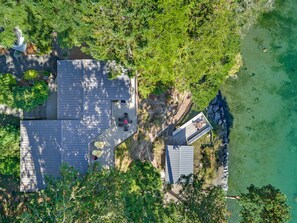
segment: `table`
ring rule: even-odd
[[[124,131],[128,131],[129,125],[130,124],[132,123],[132,120],[129,119],[128,113],[124,113],[123,117],[118,118],[118,125],[119,127],[123,127]]]

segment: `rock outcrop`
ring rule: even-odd
[[[219,171],[220,177],[219,181],[217,184],[221,186],[226,193],[228,190],[228,154],[229,156],[228,149],[228,142],[229,144],[228,133],[229,135],[228,128],[229,128],[227,120],[227,113],[228,111],[226,102],[224,101],[220,92],[219,92],[215,98],[211,101],[208,107],[208,116],[209,120],[217,125],[217,132],[220,137],[222,142],[219,149],[218,154],[218,161],[221,165],[221,171]]]

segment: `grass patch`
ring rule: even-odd
[[[117,147],[115,151],[115,167],[120,170],[126,172],[128,168],[131,162],[132,162],[132,158],[131,158],[127,143],[125,142],[124,142],[118,146]]]
[[[215,179],[217,175],[217,171],[219,166],[217,162],[217,152],[219,148],[220,143],[218,142],[214,143],[212,139],[213,138],[212,133],[210,134],[206,134],[198,140],[191,145],[194,146],[194,173],[199,175],[201,179],[203,179],[204,180],[206,185],[212,184],[213,180]]]
[[[165,142],[163,137],[160,137],[156,139],[153,144],[153,155],[159,169],[165,169]]]

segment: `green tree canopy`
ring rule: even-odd
[[[267,185],[260,188],[253,185],[248,187],[248,192],[240,195],[239,203],[242,207],[240,213],[242,218],[241,222],[248,223],[265,223],[263,222],[276,223],[286,222],[291,218],[289,213],[290,209],[287,203],[287,198],[280,190],[276,188],[271,185]]]
[[[179,196],[180,196],[182,204],[179,206],[187,222],[208,223],[227,223],[227,218],[228,212],[226,203],[225,198],[225,194],[221,187],[217,186],[205,186],[202,180],[198,180],[197,175],[189,175],[189,176],[181,178],[179,183],[182,187],[182,189]]]
[[[0,12],[0,23],[4,30],[0,35],[0,46],[10,47],[16,38],[13,32],[14,27],[20,27],[28,41],[34,42],[42,52],[48,52],[51,47],[53,33],[57,33],[59,42],[63,47],[84,46],[84,51],[99,60],[111,60],[124,67],[130,75],[139,75],[139,91],[144,98],[152,93],[161,93],[172,87],[191,91],[194,101],[202,110],[216,94],[222,82],[235,62],[235,57],[239,50],[240,37],[256,21],[260,14],[271,9],[273,4],[268,4],[268,0],[255,0],[251,1],[235,0],[183,0],[177,1],[125,0],[111,1],[103,0],[97,1],[61,0],[42,0],[38,1],[32,0],[22,1],[8,0],[0,0],[1,5]]]
[[[120,1],[98,2],[94,4],[86,22],[91,29],[91,36],[85,41],[88,47],[84,50],[97,59],[111,59],[125,66],[131,72],[139,75],[139,90],[142,95],[146,96],[151,93],[159,93],[173,86],[177,87],[182,90],[191,90],[195,101],[202,107],[206,106],[209,101],[216,93],[221,83],[226,76],[230,67],[234,64],[235,55],[239,50],[239,38],[235,18],[235,2],[226,4],[225,0],[215,1],[208,0],[204,1],[143,1]]]
[[[22,86],[16,81],[16,77],[10,74],[0,74],[0,104],[5,104],[13,108],[20,108],[28,111],[36,107],[41,104],[47,99],[49,91],[48,84],[44,81],[36,81],[31,85],[26,86]],[[26,77],[29,75],[27,73]]]
[[[20,169],[19,162],[20,164],[19,156],[20,158],[19,149],[20,137],[19,130],[13,126],[9,125],[4,125],[6,126],[0,126],[0,174],[8,175],[19,176],[19,167]]]
[[[49,178],[47,182],[47,188],[41,192],[32,194],[31,201],[26,204],[28,211],[19,217],[25,222],[76,222],[74,221],[84,222],[172,222],[169,212],[176,209],[168,209],[164,207],[161,189],[161,181],[158,173],[151,164],[135,161],[131,166],[126,173],[114,169],[108,170],[97,167],[90,172],[85,176],[80,176],[78,172],[72,168],[65,166],[61,167],[61,179]]]

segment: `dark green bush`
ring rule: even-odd
[[[49,90],[47,85],[45,81],[39,81],[35,82],[33,86],[21,86],[17,85],[17,82],[14,76],[10,74],[2,74],[0,77],[0,104],[5,104],[13,108],[19,108],[23,109],[27,111],[31,110],[41,104],[47,99]]]
[[[38,71],[34,70],[26,70],[28,71],[24,72],[24,79],[27,80],[31,80],[36,79],[39,75]]]
[[[19,176],[20,151],[19,150],[20,137],[18,129],[10,125],[5,125],[7,126],[0,126],[0,174],[8,175]]]

